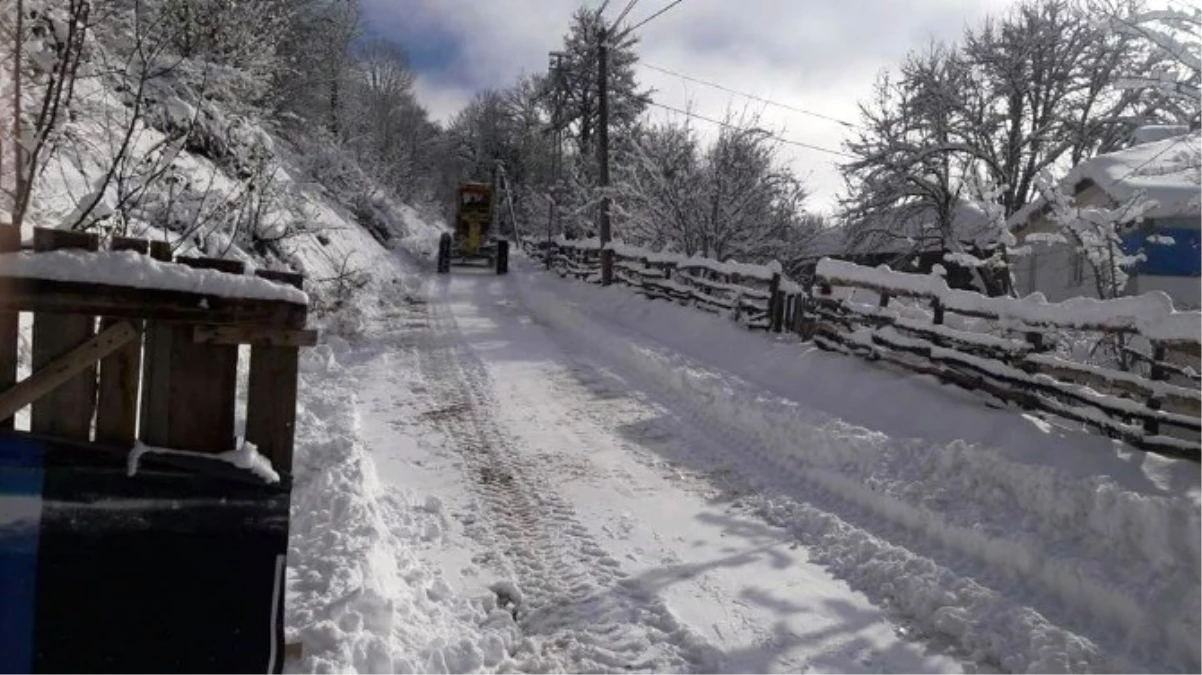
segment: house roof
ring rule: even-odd
[[[1104,154],[1082,162],[1072,169],[1061,183],[1076,190],[1084,184],[1094,184],[1116,203],[1124,202],[1140,191],[1157,204],[1145,214],[1145,218],[1164,218],[1199,215],[1199,196],[1202,183],[1199,172],[1202,161],[1202,136],[1196,131],[1136,145],[1116,152]],[[1045,207],[1045,201],[1041,196],[1015,212],[1009,220],[1012,226],[1019,227],[1026,224]]]

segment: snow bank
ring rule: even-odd
[[[113,251],[93,252],[71,249],[41,252],[26,251],[0,254],[0,276],[127,286],[189,292],[216,296],[280,300],[298,304],[308,304],[308,296],[302,291],[288,285],[246,274],[233,274],[215,270],[197,269],[181,264],[158,261],[149,256],[132,251]]]
[[[435,543],[445,515],[439,500],[391,490],[380,483],[373,460],[360,440],[355,383],[347,379],[343,362],[354,357],[353,348],[337,337],[303,353],[297,425],[297,446],[288,559],[289,589],[285,616],[287,641],[303,643],[303,661],[288,664],[289,672],[470,672],[513,669],[507,657],[519,634],[511,613],[497,607],[494,595],[471,600],[455,594],[441,574],[414,555],[418,549]]]
[[[816,554],[867,592],[897,605],[931,631],[942,633],[1009,670],[1197,669],[1199,665],[1200,561],[1199,477],[1195,466],[1139,453],[1137,462],[1121,445],[1069,428],[1061,428],[1009,411],[987,409],[969,396],[916,377],[801,347],[792,339],[767,340],[700,313],[608,289],[544,278],[521,280],[523,297],[539,319],[580,341],[583,349],[624,365],[624,372],[697,409],[697,425],[717,435],[728,428],[738,467],[776,481],[776,488],[801,500],[774,498],[771,491],[754,496],[760,509],[816,546]],[[843,518],[803,505],[825,493]],[[885,539],[848,525],[849,518]]]

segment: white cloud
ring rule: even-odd
[[[1011,0],[686,0],[640,30],[643,62],[807,110],[855,122],[857,101],[867,97],[878,71],[896,66],[905,53],[932,38],[953,40],[987,14],[1001,11]],[[547,52],[558,48],[578,1],[570,0],[364,0],[374,30],[394,38],[413,52],[433,33],[449,36],[455,44],[438,67],[420,77],[419,95],[436,119],[447,119],[477,90],[509,86],[521,74],[546,70]],[[762,123],[794,141],[838,150],[848,130],[837,124],[773,106],[768,106],[641,67],[640,82],[657,90],[654,100],[680,109],[690,104],[697,114],[721,119],[728,107],[762,112]],[[829,211],[842,184],[832,155],[785,145],[781,153],[801,176],[810,178],[811,207]],[[640,0],[629,16],[635,23],[666,5],[668,0]],[[614,0],[605,13],[614,18],[625,3]],[[713,133],[713,125],[697,120],[698,131]],[[651,114],[661,116],[668,113],[653,109]]]

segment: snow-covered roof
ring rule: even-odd
[[[809,242],[808,250],[812,257],[820,257],[843,254],[847,248],[847,229],[841,226],[825,228],[819,231]]]
[[[899,207],[864,220],[849,229],[843,252],[852,254],[889,253],[900,254],[940,250],[943,240],[938,231],[937,216],[929,205]],[[990,244],[996,234],[991,226],[989,217],[980,205],[969,200],[962,200],[954,207],[952,227],[954,238],[962,244]],[[852,234],[857,231],[864,234],[860,237]]]
[[[1157,205],[1144,214],[1146,218],[1167,218],[1183,216],[1199,217],[1199,196],[1202,183],[1199,172],[1202,165],[1202,138],[1197,131],[1133,146],[1126,149],[1098,156],[1080,163],[1069,172],[1061,184],[1074,189],[1086,182],[1095,185],[1118,204],[1141,191]],[[1013,226],[1023,226],[1044,207],[1045,202],[1041,196],[1015,212],[1008,220]]]

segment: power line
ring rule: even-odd
[[[744,129],[733,124],[669,106],[644,98],[644,103],[680,114],[712,123],[720,126],[737,130]],[[830,154],[854,159],[856,157],[848,153],[792,140],[771,133],[763,132],[768,136],[780,142]]]
[[[684,1],[682,0],[675,0],[657,12],[653,13],[652,15],[630,28],[629,31],[632,32],[653,20],[677,5]]]
[[[613,22],[611,30],[616,28],[636,4],[640,0],[630,0],[617,18]]]
[[[1127,179],[1182,143],[1190,140],[1194,135],[1193,131],[1178,138],[1172,143],[1168,145],[1129,171],[1117,180],[1120,181]]]
[[[644,62],[639,63],[644,67],[689,81],[761,102],[766,104],[773,105],[799,113],[837,123],[849,128],[857,128],[852,123],[819,113],[792,106],[744,92],[738,91],[713,82],[707,81]]]

